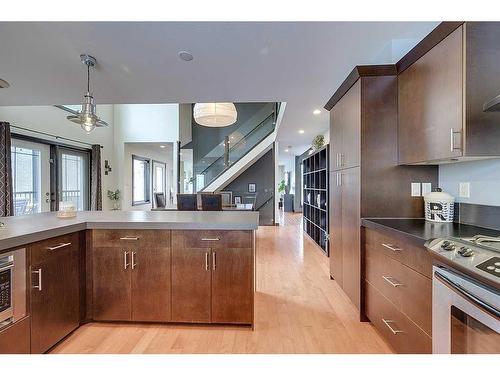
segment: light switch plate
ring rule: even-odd
[[[415,182],[411,183],[411,196],[413,197],[417,197],[421,196],[421,183],[413,183]]]
[[[422,196],[424,196],[430,193],[431,193],[432,189],[432,184],[430,183],[422,183]]]
[[[459,197],[464,198],[470,198],[470,183],[468,182],[460,182],[459,185]]]

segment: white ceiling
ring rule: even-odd
[[[287,101],[287,107],[278,138],[282,146],[292,145],[291,153],[298,154],[305,150],[314,136],[328,131],[328,114],[324,109],[320,115],[314,116],[312,111],[323,106],[356,64],[389,63],[396,61],[436,26],[437,22],[344,22],[298,23],[280,22],[268,23],[256,22],[234,23],[212,22],[99,22],[77,23],[12,23],[0,22],[0,78],[7,80],[12,87],[0,90],[0,105],[45,105],[81,102],[85,83],[85,70],[79,59],[79,53],[90,53],[98,59],[99,65],[93,76],[92,87],[97,103],[184,103],[214,101],[250,102]],[[195,55],[192,62],[181,61],[176,53],[184,49]],[[299,129],[305,130],[305,134],[298,134]]]

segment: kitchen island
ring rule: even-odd
[[[13,306],[25,306],[25,315],[17,315],[0,330],[0,352],[21,352],[44,353],[83,323],[93,321],[224,324],[253,325],[254,317],[255,230],[258,226],[258,212],[112,211],[108,212],[78,212],[76,218],[60,219],[53,212],[20,217],[2,218],[4,225],[0,230],[0,253],[6,254],[22,252],[25,256],[26,283],[24,287],[18,283]]]

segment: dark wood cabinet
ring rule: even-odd
[[[364,313],[391,344],[398,353],[431,353],[432,317],[432,303],[431,256],[422,244],[416,245],[402,235],[381,233],[372,229],[364,228],[364,248],[365,260],[364,273]],[[399,331],[395,334],[392,330]]]
[[[79,277],[79,233],[55,238],[30,245],[32,265],[31,263],[31,353],[44,353],[59,341],[79,326],[80,313],[79,308],[80,304],[79,295],[80,286]]]
[[[210,248],[196,248],[182,247],[174,244],[172,251],[172,320],[176,322],[191,322],[206,323],[210,322],[211,314],[211,287]]]
[[[26,317],[9,326],[0,330],[0,354],[30,354],[31,350],[30,345],[30,317]]]
[[[130,264],[130,250],[110,247],[93,247],[93,318],[94,320],[127,321],[131,319],[131,301]]]
[[[465,22],[435,45],[424,39],[414,49],[421,49],[426,45],[433,45],[426,53],[400,73],[398,78],[399,92],[399,164],[439,164],[454,161],[464,161],[491,157],[500,155],[500,130],[498,126],[500,112],[483,112],[483,104],[500,94],[500,66],[498,62],[498,40],[500,36],[500,22]]]
[[[179,322],[222,323],[237,324],[253,324],[254,270],[254,258],[253,235],[252,231],[172,231],[172,321]]]
[[[361,290],[362,286],[361,265],[363,260],[361,256],[360,221],[362,217],[423,217],[423,201],[421,197],[411,197],[411,182],[429,182],[435,187],[437,183],[437,166],[398,166],[398,83],[395,66],[357,66],[325,107],[330,110],[331,163],[329,212],[330,218],[330,268],[331,276],[343,289],[357,308],[361,308],[362,302]]]
[[[218,248],[212,249],[212,314],[211,321],[215,323],[232,323],[251,324],[253,320],[253,252],[251,246],[247,247],[235,248]]]
[[[171,320],[171,286],[170,263],[171,259],[170,230],[95,230],[92,237],[93,241],[92,255],[93,315],[93,320],[112,321],[151,321],[165,322]]]

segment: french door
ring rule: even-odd
[[[17,139],[13,138],[11,144],[12,165],[14,212],[15,216],[33,213],[45,212],[51,210],[50,161],[50,145]]]
[[[11,142],[14,212],[15,216],[58,210],[59,202],[72,202],[78,210],[89,210],[90,168],[90,151],[30,140],[13,136]]]

